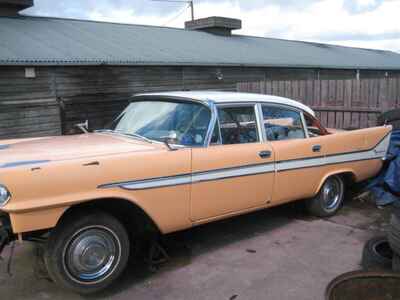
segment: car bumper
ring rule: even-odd
[[[14,239],[14,235],[12,234],[12,230],[10,220],[8,215],[4,213],[0,212],[0,257],[4,248],[4,247]]]

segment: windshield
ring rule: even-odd
[[[207,107],[201,104],[190,102],[156,101],[138,101],[130,104],[121,115],[120,115],[109,129],[123,134],[140,136],[151,140],[162,141],[168,138],[171,143],[179,145],[192,146],[199,146],[204,144],[208,128],[211,118],[211,112]]]

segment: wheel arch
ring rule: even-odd
[[[345,188],[350,185],[356,182],[356,176],[353,170],[349,169],[345,169],[341,170],[338,170],[329,172],[324,175],[321,180],[317,188],[314,192],[315,196],[320,191],[323,185],[329,177],[336,176],[338,176],[342,178],[344,182],[345,186]]]
[[[152,231],[158,233],[162,232],[159,226],[141,206],[127,199],[116,197],[107,197],[105,198],[100,198],[87,201],[70,206],[60,217],[57,223],[58,224],[68,217],[79,212],[80,213],[86,210],[90,211],[97,210],[110,214],[122,222],[129,233],[141,233],[147,231]]]

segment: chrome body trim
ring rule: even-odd
[[[102,185],[97,188],[113,188],[117,187],[129,190],[138,190],[190,184],[194,184],[208,181],[221,180],[245,176],[250,176],[275,172],[281,172],[299,169],[325,166],[327,165],[351,162],[381,159],[386,156],[386,152],[390,141],[390,133],[385,137],[372,149],[348,153],[343,153],[325,156],[311,157],[283,161],[262,163],[260,164],[248,165],[197,172],[190,174],[183,174],[164,177],[107,184]]]
[[[195,173],[193,173],[191,183],[197,183],[209,181],[219,180],[245,176],[249,176],[261,174],[275,172],[275,162],[271,162],[269,163],[261,164],[244,166],[236,167],[225,169],[220,169]]]
[[[12,162],[8,163],[0,164],[0,169],[3,168],[10,168],[17,167],[21,166],[30,165],[42,164],[50,162],[50,160],[35,160],[31,161],[22,161]]]

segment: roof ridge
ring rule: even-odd
[[[359,47],[351,46],[334,44],[330,43],[315,42],[311,41],[301,40],[288,39],[275,37],[268,37],[264,36],[264,37],[260,36],[250,35],[236,34],[238,35],[231,35],[234,36],[247,37],[263,39],[276,40],[288,42],[300,43],[304,43],[314,45],[321,45],[340,48],[344,48],[360,50],[376,51],[381,52],[389,52],[395,54],[400,54],[400,53],[394,51],[382,49],[378,49]]]

